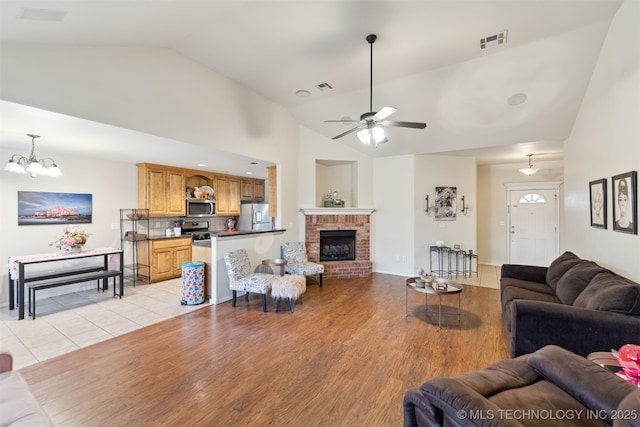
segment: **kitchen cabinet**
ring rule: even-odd
[[[269,208],[269,213],[271,217],[278,217],[277,200],[277,171],[276,166],[268,166],[267,169],[268,174]]]
[[[264,180],[256,179],[245,179],[240,180],[241,192],[241,201],[264,201],[265,197],[265,184]]]
[[[236,177],[224,175],[216,175],[214,182],[215,186],[216,214],[218,216],[226,215],[231,216],[236,216],[240,215],[241,201],[241,194],[240,179]]]
[[[191,246],[192,240],[191,236],[190,237],[179,238],[155,240],[150,240],[150,246],[151,274],[150,283],[181,277],[182,273],[182,262],[191,262],[192,250]]]
[[[138,208],[149,209],[149,216],[184,216],[186,213],[185,196],[185,173],[183,169],[143,163],[138,165]]]

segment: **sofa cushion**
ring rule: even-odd
[[[639,284],[609,271],[603,273],[597,274],[575,300],[573,306],[604,311],[610,311],[625,314],[640,316],[640,284]]]
[[[570,251],[566,251],[552,262],[547,271],[546,280],[547,284],[555,291],[558,282],[563,275],[572,267],[579,263],[582,260]]]
[[[501,295],[501,302],[503,314],[503,319],[507,333],[511,332],[511,316],[512,306],[511,301],[518,299],[541,301],[561,304],[561,301],[554,295],[542,292],[536,292],[528,289],[520,288],[514,286],[510,286],[503,289]]]
[[[525,280],[515,278],[503,277],[500,281],[500,286],[502,290],[508,287],[512,287],[526,289],[531,291],[553,295],[555,295],[554,290],[550,286],[545,283],[543,283]]]
[[[5,426],[24,426],[41,427],[53,425],[47,415],[40,406],[35,398],[32,394],[26,382],[20,373],[16,371],[8,371],[0,374],[0,425]]]
[[[581,260],[580,262],[572,267],[557,281],[556,290],[556,295],[565,305],[572,305],[578,296],[587,286],[590,282],[597,274],[609,271],[594,262],[585,260]]]

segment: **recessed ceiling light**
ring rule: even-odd
[[[296,93],[297,96],[302,98],[307,97],[310,95],[310,92],[306,90],[297,90]]]
[[[523,93],[516,93],[508,98],[507,103],[512,106],[516,106],[521,104],[525,102],[527,99],[527,95]]]
[[[255,165],[259,164],[258,163],[254,161],[253,161],[251,162],[250,163],[250,164]]]
[[[18,19],[22,19],[39,21],[43,21],[58,22],[62,21],[65,16],[67,12],[65,11],[53,10],[30,8],[21,8],[17,16]]]
[[[254,173],[250,171],[247,171],[246,173],[247,175],[251,175]]]

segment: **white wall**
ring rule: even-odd
[[[111,229],[111,224],[119,224],[120,208],[135,208],[137,203],[137,170],[135,165],[124,163],[56,155],[54,158],[65,175],[57,177],[40,177],[36,178],[0,171],[0,233],[3,242],[0,248],[0,259],[6,260],[11,256],[56,252],[56,248],[48,245],[62,234],[65,227],[61,225],[28,225],[18,226],[17,216],[18,212],[17,199],[18,191],[62,192],[73,193],[92,194],[92,224],[77,224],[77,228],[90,234],[86,248],[120,247],[120,231]],[[8,286],[9,280],[6,268],[0,271],[0,306],[6,306],[8,302]],[[7,159],[15,152],[0,149],[0,158]]]
[[[374,163],[374,188],[376,212],[372,216],[372,256],[375,271],[394,274],[413,275],[418,268],[429,269],[429,247],[435,245],[436,240],[444,240],[446,245],[460,244],[463,249],[476,249],[476,167],[474,158],[424,155],[377,158]],[[457,186],[458,197],[464,196],[471,209],[467,215],[462,215],[459,211],[455,221],[436,221],[434,214],[427,215],[425,211],[426,206],[425,197],[428,193],[432,204],[434,199],[436,186]]]
[[[481,256],[481,263],[496,265],[500,265],[507,262],[508,258],[507,249],[507,226],[508,222],[507,213],[507,198],[506,183],[530,183],[544,181],[563,181],[563,161],[540,161],[534,160],[534,166],[541,168],[535,175],[526,176],[519,172],[520,168],[526,166],[527,160],[523,155],[522,163],[515,164],[483,165],[478,167],[478,201],[476,202],[477,210],[478,252]],[[563,186],[561,186],[559,202],[560,206],[560,224],[563,225],[563,206],[562,202]]]
[[[637,23],[640,12],[640,1],[625,0],[612,22],[570,137],[565,143],[565,217],[561,250],[571,250],[580,256],[594,260],[600,264],[634,280],[640,281],[640,236],[612,231],[612,217],[611,176],[634,170],[640,172],[640,30]],[[607,178],[608,196],[607,206],[609,227],[605,230],[590,227],[589,204],[589,182],[600,178]]]
[[[351,199],[357,200],[357,206],[350,207],[367,208],[374,207],[373,195],[372,170],[373,161],[371,157],[354,150],[340,143],[301,126],[299,134],[298,181],[298,196],[299,206],[295,209],[304,208],[313,208],[318,207],[319,196],[315,193],[319,190],[326,192],[322,185],[317,183],[316,166],[316,160],[324,160],[347,161],[357,163],[350,170],[352,174],[349,178],[351,185]],[[298,240],[304,240],[305,236],[304,214],[299,213]],[[327,173],[326,167],[321,167],[321,175]],[[339,189],[341,198],[343,193]]]
[[[373,179],[375,203],[374,204],[376,211],[371,215],[370,232],[371,249],[370,253],[374,271],[383,273],[411,275],[414,270],[414,196],[414,155],[379,158],[375,159]]]
[[[280,210],[282,226],[297,229],[298,159],[298,125],[287,110],[227,78],[168,49],[103,47],[20,45],[3,44],[0,50],[0,99],[198,145],[206,146],[256,158],[278,164],[280,179],[278,183],[280,193],[289,195],[281,200]]]
[[[427,268],[429,264],[430,246],[434,246],[438,240],[444,241],[445,245],[451,247],[455,244],[460,244],[463,250],[473,249],[478,255],[479,262],[485,262],[484,254],[479,251],[477,245],[476,224],[478,212],[478,202],[476,186],[476,160],[472,157],[433,156],[416,156],[415,193],[415,199],[416,203],[414,207],[416,216],[414,233],[416,237],[415,246],[415,261],[418,268]],[[429,194],[430,204],[435,203],[435,190],[436,186],[447,186],[456,187],[458,199],[458,209],[456,221],[435,221],[435,212],[427,216],[425,196]],[[470,207],[466,216],[459,211],[461,196],[465,196],[465,203]]]

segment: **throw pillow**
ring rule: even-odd
[[[592,261],[581,260],[580,262],[572,267],[557,281],[556,290],[556,295],[564,305],[572,305],[578,296],[587,286],[597,274],[609,271]]]
[[[609,311],[639,316],[640,314],[640,284],[634,282],[612,272],[604,272],[596,275],[585,289],[576,299],[573,306],[604,311]]]
[[[571,252],[567,251],[552,262],[547,271],[546,280],[547,284],[556,292],[557,283],[560,278],[572,267],[579,263],[581,259]]]

